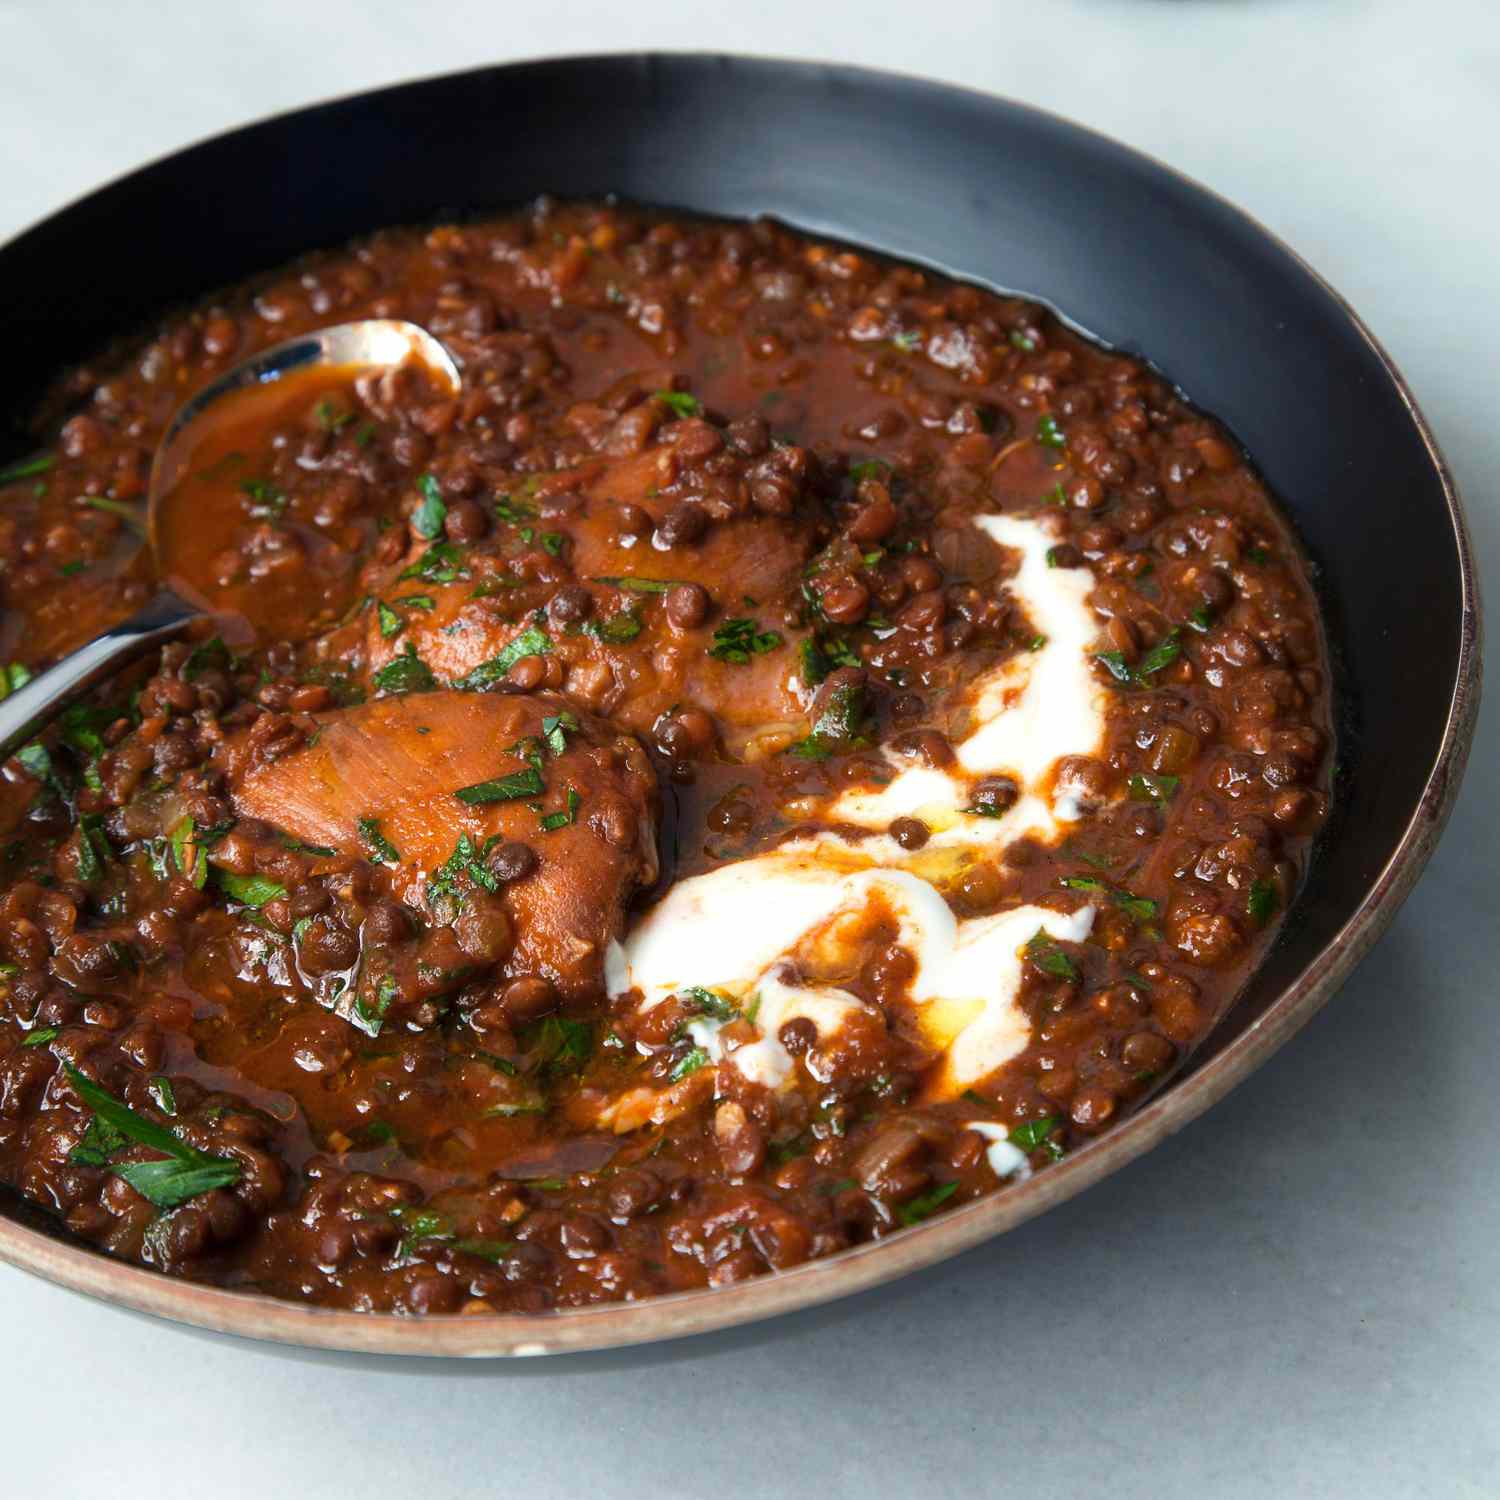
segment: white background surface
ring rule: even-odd
[[[1393,931],[1331,1007],[1261,1073],[1179,1138],[1062,1210],[945,1268],[797,1324],[700,1343],[674,1358],[497,1373],[305,1362],[131,1318],[0,1269],[0,1432],[7,1438],[7,1497],[254,1497],[737,1496],[1317,1497],[1500,1497],[1500,997],[1496,983],[1497,744],[1490,713],[1447,841]],[[1352,300],[1407,373],[1458,475],[1490,580],[1500,547],[1500,429],[1496,409],[1500,18],[1491,0],[963,0],[937,5],[756,0],[728,9],[700,3],[258,0],[249,4],[0,0],[0,239],[117,173],[205,134],[320,97],[488,61],[571,51],[707,47],[866,62],[947,78],[1045,105],[1150,151],[1237,201],[1298,249]]]

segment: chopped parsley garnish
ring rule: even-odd
[[[1062,507],[1067,507],[1067,496],[1060,481],[1050,490],[1043,497],[1045,503]]]
[[[32,680],[33,674],[30,669],[20,662],[10,662],[0,669],[0,700],[6,698]],[[100,749],[104,748],[101,741]]]
[[[1127,783],[1129,794],[1133,800],[1151,802],[1165,802],[1173,796],[1180,783],[1181,777],[1141,772],[1130,776]]]
[[[1279,906],[1279,889],[1273,881],[1266,879],[1254,881],[1247,895],[1247,915],[1258,925],[1264,926]]]
[[[46,454],[27,460],[23,460],[0,470],[0,485],[5,485],[45,473],[55,466],[56,460],[54,455]]]
[[[437,684],[429,666],[417,655],[415,643],[408,641],[402,651],[373,674],[372,682],[380,693],[395,695],[432,690]]]
[[[88,566],[88,562],[81,560],[77,560],[62,565],[58,571],[63,577],[73,577],[84,571]]]
[[[867,710],[864,683],[856,681],[840,684],[831,692],[807,738],[789,747],[789,753],[816,760],[825,759],[837,749],[857,748],[861,743]]]
[[[1080,977],[1078,969],[1074,962],[1045,929],[1040,928],[1026,944],[1025,952],[1028,958],[1041,972],[1052,977],[1076,982]]]
[[[482,862],[498,839],[498,835],[491,836],[482,847],[477,845],[467,832],[460,836],[450,857],[428,877],[429,896],[461,903],[463,899],[457,887],[457,882],[462,875],[492,894],[499,889],[499,880]]]
[[[871,459],[852,465],[849,471],[850,478],[858,484],[866,480],[881,480],[891,470],[891,466],[887,461],[880,459]]]
[[[77,864],[78,879],[85,887],[94,884],[102,877],[105,867],[113,858],[113,851],[103,827],[103,818],[100,813],[84,814],[79,818]]]
[[[956,1193],[959,1185],[957,1181],[943,1183],[927,1192],[911,1199],[897,1208],[897,1215],[903,1225],[912,1226],[927,1218]]]
[[[678,994],[694,1003],[695,1013],[726,1022],[734,1019],[740,1015],[740,1011],[729,997],[718,991],[706,987],[694,985],[680,990]]]
[[[196,826],[192,816],[185,816],[167,833],[173,860],[177,870],[197,888],[202,889],[207,881],[208,869],[202,850],[202,845],[196,838]],[[163,870],[164,879],[171,872]]]
[[[138,530],[143,530],[142,514],[136,506],[107,497],[87,495],[80,498],[80,503],[100,511],[116,515]]]
[[[1213,612],[1206,607],[1200,607],[1193,610],[1190,616],[1190,621],[1192,628],[1204,634],[1212,628],[1215,618]]]
[[[269,902],[286,896],[287,892],[284,886],[263,876],[253,875],[238,875],[224,869],[215,867],[213,873],[216,883],[232,899],[252,908],[259,909]]]
[[[169,1116],[175,1116],[177,1112],[175,1092],[169,1079],[162,1075],[156,1075],[149,1080],[148,1089],[162,1111]]]
[[[805,637],[799,645],[799,676],[804,686],[814,687],[820,685],[835,667],[861,667],[862,661],[858,654],[847,641],[839,637]]]
[[[400,862],[401,856],[399,852],[381,831],[379,819],[367,816],[359,819],[357,823],[357,831],[361,842],[376,863],[395,865]]]
[[[195,647],[183,663],[182,674],[190,682],[208,670],[230,671],[234,664],[234,659],[225,642],[219,636],[214,636]]]
[[[57,1037],[60,1033],[61,1028],[56,1026],[35,1028],[24,1037],[20,1045],[27,1048],[39,1048],[45,1046]]]
[[[577,718],[570,710],[562,710],[557,714],[544,717],[542,724],[542,738],[551,754],[555,756],[561,756],[566,748],[566,733],[577,732],[581,726]]]
[[[438,539],[443,535],[447,512],[437,480],[431,473],[423,473],[418,480],[418,487],[422,496],[421,502],[410,518],[412,527],[420,537],[430,541]]]
[[[701,402],[689,393],[669,390],[658,390],[653,393],[654,398],[670,408],[678,418],[691,418],[701,415],[703,408]]]
[[[348,423],[354,420],[355,413],[343,410],[330,398],[323,398],[316,403],[313,410],[315,420],[324,431],[336,433]]]
[[[405,623],[397,612],[382,601],[377,601],[377,618],[381,636],[386,639],[391,639],[399,635],[404,628]]]
[[[709,1065],[711,1061],[709,1054],[700,1047],[694,1047],[688,1052],[673,1066],[668,1075],[669,1081],[675,1083]]]
[[[63,1070],[78,1095],[94,1114],[88,1131],[69,1157],[70,1164],[106,1166],[159,1208],[172,1209],[205,1192],[237,1184],[243,1171],[238,1161],[205,1153],[183,1142],[172,1131],[130,1109],[66,1062]],[[107,1159],[129,1142],[164,1153],[165,1160],[111,1164]]]
[[[555,1071],[578,1071],[592,1055],[594,1043],[593,1029],[590,1024],[554,1014],[544,1018],[527,1035],[525,1043],[533,1065]]]
[[[242,482],[239,489],[254,502],[249,509],[250,516],[260,519],[279,517],[285,510],[288,502],[288,494],[268,480],[253,479]]]
[[[1139,923],[1149,921],[1157,916],[1160,906],[1154,899],[1137,896],[1127,891],[1117,889],[1094,877],[1065,877],[1060,882],[1065,888],[1105,896]]]
[[[1146,652],[1136,667],[1131,667],[1121,651],[1096,652],[1096,658],[1117,681],[1130,686],[1151,687],[1150,679],[1169,665],[1181,655],[1180,630],[1174,626],[1156,645]]]
[[[632,575],[594,576],[590,581],[630,592],[656,594],[665,594],[677,585],[677,581],[646,578]]]
[[[1175,626],[1153,647],[1143,657],[1136,670],[1137,678],[1144,679],[1162,670],[1173,662],[1182,652],[1178,643],[1179,631]]]
[[[498,778],[478,783],[456,790],[454,794],[458,800],[472,806],[514,800],[541,795],[545,789],[543,778],[535,768],[529,768]]]
[[[1038,421],[1035,434],[1036,441],[1043,446],[1060,449],[1066,446],[1066,437],[1051,414],[1044,414]]]
[[[609,644],[623,644],[635,639],[641,632],[643,625],[641,617],[635,609],[628,609],[601,621],[591,620],[582,625],[582,631],[600,641]]]
[[[552,532],[543,532],[539,538],[543,548],[548,554],[554,557],[559,557],[566,539],[562,533]]]
[[[390,1005],[398,996],[399,991],[394,975],[385,974],[378,982],[372,1004],[367,1002],[363,996],[357,997],[353,1009],[353,1020],[370,1037],[378,1036]]]
[[[1271,559],[1271,553],[1267,548],[1257,545],[1248,549],[1246,553],[1247,560],[1257,566],[1263,566],[1269,563]]]
[[[540,826],[543,832],[555,831],[571,824],[575,821],[577,811],[581,801],[579,794],[574,788],[569,787],[566,794],[566,808],[540,817]]]
[[[536,515],[533,508],[521,501],[514,500],[508,494],[497,497],[494,506],[495,512],[499,519],[507,524],[515,525]]]
[[[1039,1149],[1046,1149],[1054,1160],[1060,1160],[1065,1153],[1062,1143],[1053,1138],[1053,1133],[1061,1123],[1060,1116],[1050,1115],[1017,1126],[1009,1132],[1009,1139],[1012,1144],[1029,1153]]]
[[[890,341],[895,347],[905,352],[913,352],[919,348],[921,343],[921,337],[919,333],[911,331],[902,331],[893,335]]]
[[[726,621],[715,630],[708,654],[717,659],[736,664],[747,664],[752,655],[768,653],[782,644],[782,635],[773,631],[760,632],[755,619],[736,617]]]
[[[446,541],[432,543],[418,561],[409,566],[398,575],[398,581],[417,579],[432,583],[448,583],[467,575],[463,571],[463,550],[454,544]]]
[[[505,678],[515,663],[527,656],[544,654],[551,651],[551,642],[546,632],[535,626],[530,626],[514,638],[498,656],[476,666],[465,677],[452,684],[458,689],[468,691],[482,691]]]
[[[435,600],[431,595],[421,594],[413,594],[399,597],[395,600],[396,604],[425,611],[432,611],[435,607]]]

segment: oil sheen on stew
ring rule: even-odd
[[[446,342],[463,368],[458,400],[415,370],[301,375],[223,413],[163,514],[162,556],[239,615],[122,677],[6,764],[0,782],[0,1175],[90,1243],[173,1274],[331,1306],[422,1314],[553,1309],[735,1282],[888,1235],[1052,1167],[1158,1088],[1234,1000],[1294,895],[1327,805],[1330,732],[1327,655],[1307,573],[1289,531],[1237,445],[1140,362],[1092,346],[1038,307],[767,224],[688,223],[633,209],[543,202],[507,219],[387,232],[223,295],[69,376],[51,398],[37,456],[0,483],[5,691],[144,599],[155,584],[140,535],[152,449],[180,401],[250,351],[311,327],[368,316],[413,318]]]

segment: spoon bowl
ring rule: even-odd
[[[347,369],[351,374],[420,363],[433,379],[458,394],[462,386],[460,373],[449,351],[425,329],[404,320],[369,319],[314,330],[255,353],[198,391],[176,412],[154,456],[148,489],[147,540],[160,576],[164,553],[162,529],[163,502],[182,478],[209,413],[220,411],[227,398],[318,367]],[[124,664],[185,631],[214,612],[195,581],[174,581],[175,587],[164,583],[144,608],[94,638],[0,702],[0,759],[11,755],[63,709]]]

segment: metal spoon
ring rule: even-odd
[[[438,340],[416,324],[399,320],[362,320],[314,331],[263,350],[236,366],[190,398],[174,416],[155,454],[148,488],[147,536],[154,553],[158,548],[157,517],[160,501],[176,481],[183,452],[191,446],[182,440],[207,409],[227,395],[246,387],[273,382],[288,374],[317,366],[344,366],[363,369],[398,366],[414,359],[450,385],[455,395],[461,390],[461,376],[450,354]],[[148,604],[0,701],[0,760],[10,756],[67,706],[128,662],[182,633],[210,612],[163,585]]]

